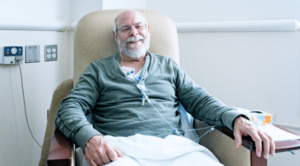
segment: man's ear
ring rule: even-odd
[[[115,34],[114,30],[113,33],[116,43],[118,43],[117,34]]]
[[[150,32],[150,25],[147,26],[147,31]]]

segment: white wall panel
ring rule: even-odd
[[[83,16],[87,14],[95,11],[102,10],[103,6],[103,0],[71,0],[70,3],[70,23],[76,22],[80,20]]]
[[[276,19],[285,19],[294,18],[300,20],[299,0],[295,0],[284,1],[280,0],[239,0],[198,0],[146,0],[146,9],[157,11],[161,12],[169,16],[175,23],[180,22],[190,22],[213,21],[228,21],[251,20],[256,20],[263,19],[261,20]]]
[[[145,4],[146,6],[146,0],[103,0],[103,10],[116,9],[144,9],[146,8]]]
[[[69,20],[69,0],[15,0],[0,0],[1,4],[0,17],[3,18],[12,18],[39,19],[52,20],[56,20],[68,22]]]

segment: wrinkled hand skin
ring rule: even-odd
[[[113,147],[107,142],[103,136],[99,135],[95,135],[88,141],[84,149],[84,152],[87,160],[90,166],[102,166],[102,165],[110,163],[112,161],[116,161],[117,159],[117,157],[124,157],[123,154],[120,153],[119,150]]]
[[[234,133],[236,145],[236,148],[239,148],[242,144],[242,136],[250,136],[253,140],[255,143],[256,149],[256,153],[258,157],[261,157],[262,152],[263,152],[263,155],[265,159],[268,159],[268,155],[269,153],[273,156],[275,156],[275,144],[272,138],[266,133],[259,129],[256,125],[252,123],[248,120],[247,119],[240,116],[241,117],[237,117],[234,122]],[[264,150],[262,151],[262,144],[263,142],[263,148]]]

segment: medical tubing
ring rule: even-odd
[[[150,100],[149,98],[148,101],[148,102],[156,111],[164,120],[172,129],[173,131],[175,128],[177,132],[177,129],[170,124],[164,117],[154,106]]]
[[[137,86],[140,91],[140,92],[143,96],[142,97],[142,105],[144,105],[146,99],[148,102],[155,110],[164,120],[170,127],[173,131],[176,134],[180,136],[184,136],[178,131],[178,129],[171,125],[160,112],[156,109],[147,95],[142,87],[140,82],[142,79],[142,77],[138,76],[136,82]],[[195,140],[193,140],[199,142],[202,137],[208,133],[212,131],[213,131],[215,126],[210,126],[208,127],[201,128],[195,129],[180,129],[186,131],[191,131],[202,130],[210,128],[211,129],[205,132],[205,133]]]
[[[211,128],[214,128],[216,126],[207,126],[209,127],[205,127],[196,129],[183,129],[181,130],[188,131],[192,131],[203,130]]]
[[[195,142],[199,142],[201,138],[210,132],[213,131],[215,126],[209,126],[207,127],[195,129],[182,129],[180,130],[189,131],[193,131],[200,130],[211,129],[207,131],[198,138],[193,141]],[[156,111],[164,120],[173,130],[175,133],[179,133],[178,132],[178,130],[169,123],[160,112],[156,109],[148,97],[148,101],[150,104]],[[177,134],[177,136],[178,135],[180,134]]]
[[[21,67],[19,61],[17,61],[19,66],[21,79],[21,83],[22,91],[23,99],[25,114],[27,125],[31,135],[34,140],[41,149],[42,147],[38,142],[34,136],[29,125],[27,113],[26,106],[24,91],[23,84],[22,72]]]
[[[208,130],[197,139],[193,142],[197,141],[199,144],[202,137],[203,138],[205,135],[214,130],[214,128],[212,127]]]

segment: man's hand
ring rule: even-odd
[[[84,149],[84,152],[87,160],[90,166],[102,166],[102,165],[110,163],[112,161],[118,160],[117,159],[117,157],[124,157],[117,149],[113,147],[105,140],[103,136],[99,135],[95,135],[88,141]]]
[[[273,140],[269,135],[265,133],[261,130],[255,125],[248,120],[240,116],[241,117],[236,118],[234,122],[234,133],[236,145],[236,148],[239,148],[242,144],[242,136],[247,136],[249,135],[254,140],[256,148],[256,153],[258,157],[260,157],[262,152],[262,142],[264,147],[263,146],[264,151],[263,155],[265,159],[268,159],[268,155],[269,153],[273,156],[275,156],[275,144]]]

